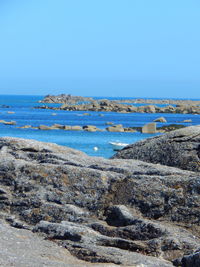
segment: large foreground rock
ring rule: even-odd
[[[119,159],[111,160],[100,158],[90,157],[81,152],[69,148],[47,143],[14,138],[0,138],[0,217],[16,228],[27,228],[40,235],[44,235],[47,239],[55,241],[62,246],[66,248],[75,256],[82,260],[95,263],[119,264],[127,266],[136,266],[163,267],[172,266],[172,261],[195,252],[200,248],[200,204],[199,191],[200,177],[197,173],[135,160],[127,160]]]
[[[107,265],[101,264],[99,265],[87,264],[83,261],[79,260],[71,255],[70,252],[65,249],[60,247],[56,244],[47,240],[43,240],[43,238],[39,237],[31,232],[23,229],[18,229],[11,227],[3,221],[1,219],[0,222],[0,266],[7,267],[7,266],[22,267],[72,267],[77,266],[75,267],[97,266],[101,267],[105,266],[107,267],[117,266],[113,264]]]
[[[200,170],[200,126],[191,126],[165,134],[161,136],[155,137],[140,141],[134,144],[128,146],[123,149],[116,154],[113,158],[132,159],[136,159],[157,164],[158,163],[165,165],[177,167],[185,170],[189,170],[199,172]]]

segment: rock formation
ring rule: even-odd
[[[113,158],[136,159],[157,164],[158,163],[165,165],[177,167],[185,170],[189,170],[199,172],[200,170],[200,126],[190,126],[182,129],[173,131],[164,135],[143,140],[136,143],[128,146],[123,149],[116,154]]]
[[[154,105],[135,106],[108,100],[100,101],[92,100],[94,101],[83,103],[78,103],[73,104],[68,102],[64,104],[60,107],[55,107],[45,106],[47,105],[41,106],[36,107],[34,108],[43,109],[61,110],[74,111],[90,111],[109,112],[130,113],[172,113],[193,114],[200,114],[200,106],[196,105],[192,105],[170,106],[172,105],[161,107]]]
[[[38,102],[45,103],[68,103],[73,104],[79,102],[83,102],[92,101],[93,99],[94,98],[87,97],[77,96],[73,96],[70,94],[62,94],[58,95],[49,95],[45,96],[43,100],[42,100]]]
[[[177,105],[181,106],[185,105],[196,106],[200,105],[200,101],[198,100],[186,100],[162,99],[141,99],[143,98],[136,99],[132,98],[134,99],[124,99],[118,100],[120,99],[113,100],[111,101],[118,103],[126,103],[145,104],[158,104],[173,105]],[[49,95],[45,96],[43,100],[39,101],[42,103],[64,103],[68,102],[68,103],[72,102],[91,101],[96,101],[92,98],[88,97],[77,96],[73,96],[69,94],[61,94],[59,95]],[[104,102],[108,101],[108,99],[101,99],[100,101]]]
[[[157,132],[156,125],[156,124],[154,121],[153,123],[149,123],[144,125],[142,128],[142,133],[153,134]]]
[[[164,117],[160,117],[156,119],[153,121],[156,122],[166,123],[167,121]]]
[[[177,263],[184,262],[186,255],[191,254],[198,250],[200,246],[200,205],[199,190],[200,178],[197,173],[131,159],[127,160],[121,159],[107,159],[88,156],[82,152],[53,144],[15,138],[0,138],[0,217],[14,227],[30,229],[36,234],[40,234],[66,248],[79,259],[89,262],[97,262],[121,265],[132,266],[167,267]],[[190,133],[198,134],[193,128]],[[188,136],[184,142],[191,142]]]

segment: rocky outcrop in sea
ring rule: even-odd
[[[74,104],[78,102],[84,102],[93,101],[93,98],[89,97],[75,96],[70,95],[72,94],[61,94],[59,95],[49,95],[45,96],[43,100],[42,100],[38,102],[45,103],[67,103]]]
[[[73,103],[73,104],[68,102],[64,103],[61,107],[51,107],[47,105],[39,106],[34,108],[43,109],[61,110],[74,111],[88,111],[109,112],[130,113],[171,113],[192,114],[200,114],[200,106],[198,105],[193,104],[189,105],[188,104],[184,105],[185,104],[175,106],[169,105],[162,107],[154,105],[135,106],[117,102],[118,101],[113,101],[109,100],[105,99],[107,100],[93,100],[87,103]]]
[[[33,232],[37,236],[52,241],[65,248],[75,257],[88,263],[103,263],[106,267],[114,264],[128,266],[167,266],[190,266],[186,264],[196,261],[196,254],[200,247],[200,226],[199,217],[200,207],[199,188],[200,178],[197,172],[189,171],[132,159],[107,159],[88,156],[82,152],[54,144],[15,138],[0,138],[0,216],[3,221],[2,225],[7,223],[16,228],[26,229]],[[195,127],[189,130],[187,138],[181,141],[186,144],[196,135],[199,128]],[[6,231],[2,228],[1,234],[6,236]]]
[[[189,105],[193,106],[200,105],[200,100],[193,100],[187,99],[183,100],[177,99],[149,99],[145,98],[131,99],[121,99],[117,98],[119,99],[113,99],[112,102],[122,103],[126,103],[145,104],[155,104],[174,105]],[[62,94],[58,95],[49,95],[45,96],[43,100],[39,101],[42,103],[69,103],[71,102],[72,103],[84,101],[95,101],[93,98],[89,97],[78,96],[74,96],[70,94]],[[108,101],[108,99],[101,99],[99,100],[100,102],[104,101]]]

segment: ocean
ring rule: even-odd
[[[109,142],[121,142],[130,144],[142,139],[148,138],[159,134],[143,134],[138,132],[134,133],[118,133],[105,131],[101,132],[72,131],[58,130],[21,129],[16,127],[27,125],[37,126],[42,125],[62,124],[65,125],[78,125],[82,126],[87,125],[94,125],[99,128],[103,129],[107,127],[106,122],[112,122],[115,124],[121,124],[125,127],[142,126],[147,123],[151,122],[158,117],[163,116],[167,119],[167,123],[157,123],[158,128],[160,126],[172,124],[196,125],[200,124],[200,115],[186,114],[165,114],[129,113],[127,114],[111,112],[93,112],[89,111],[90,116],[82,116],[85,111],[68,111],[36,109],[32,107],[45,105],[37,102],[45,96],[10,95],[0,95],[0,120],[11,121],[11,120],[16,121],[17,125],[5,125],[0,122],[0,135],[1,137],[5,136],[18,137],[37,140],[46,142],[50,142],[80,150],[91,156],[95,156],[109,158],[115,153],[112,148]],[[184,120],[192,120],[192,123],[183,123]],[[60,104],[45,104],[51,106],[60,106]],[[98,150],[94,150],[94,146],[98,148]],[[52,113],[56,113],[56,115],[52,115]]]

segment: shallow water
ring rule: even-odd
[[[27,125],[38,126],[42,124],[47,125],[51,125],[55,123],[66,125],[94,125],[102,129],[107,127],[106,122],[112,122],[115,124],[123,124],[124,127],[138,126],[142,126],[147,123],[152,121],[156,118],[163,116],[167,119],[167,123],[164,124],[158,123],[157,126],[165,125],[175,123],[183,124],[181,121],[191,119],[193,123],[185,123],[185,125],[195,125],[200,124],[200,115],[184,114],[156,114],[134,113],[125,114],[110,112],[88,112],[91,116],[82,116],[86,112],[76,111],[60,111],[37,109],[32,108],[35,106],[44,105],[37,102],[43,98],[42,96],[0,96],[0,120],[4,120],[9,121],[13,120],[17,122],[17,126],[9,125],[4,125],[0,123],[0,136],[6,136],[19,137],[38,140],[47,142],[51,142],[77,149],[83,151],[89,155],[106,157],[107,158],[114,154],[112,148],[109,144],[110,141],[117,141],[125,143],[133,143],[139,140],[150,137],[155,136],[150,134],[132,133],[126,133],[98,132],[72,131],[58,130],[52,130],[46,131],[30,129],[20,129],[16,127]],[[61,104],[48,104],[51,106],[58,106]],[[8,105],[10,108],[1,107],[1,105]],[[15,113],[13,114],[8,114],[9,110]],[[98,147],[97,152],[92,148]],[[55,116],[51,115],[56,112]]]

